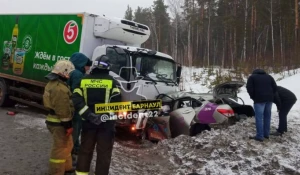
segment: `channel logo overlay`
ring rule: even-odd
[[[160,100],[149,100],[145,101],[141,101],[121,102],[102,104],[96,104],[95,107],[95,113],[98,114],[102,114],[101,116],[101,120],[103,121],[110,120],[125,119],[129,119],[141,117],[145,116],[146,117],[157,117],[158,115],[158,110],[162,108],[162,101]],[[146,112],[139,112],[141,110],[149,110]]]

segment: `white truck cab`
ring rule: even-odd
[[[159,94],[179,91],[178,87],[181,71],[181,66],[176,63],[172,57],[166,54],[148,49],[141,48],[141,44],[145,42],[149,39],[151,33],[150,28],[146,25],[123,19],[115,18],[109,18],[103,15],[99,15],[84,13],[83,18],[83,26],[80,47],[80,52],[85,54],[94,61],[94,60],[102,55],[108,55],[111,64],[110,73],[118,82],[121,90],[122,101],[154,100]],[[143,135],[143,130],[147,121],[139,117],[138,119],[118,120],[116,125],[121,127],[130,128],[139,137]],[[127,113],[133,111],[126,111]]]
[[[116,45],[110,44],[104,44],[96,47],[93,52],[92,59],[94,61],[98,57],[102,55],[106,55],[110,58],[111,68],[110,74],[117,79],[120,84],[122,92],[121,91],[123,101],[129,101],[146,99],[149,100],[154,99],[161,93],[175,92],[178,91],[178,83],[181,71],[181,66],[178,66],[172,57],[163,53],[150,50],[151,49],[140,48],[141,44],[145,42],[150,36],[150,30],[148,26],[131,21],[115,18],[108,18],[99,16],[95,19],[94,32],[95,37],[99,37],[122,42],[122,44],[117,43]]]

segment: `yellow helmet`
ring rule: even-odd
[[[69,78],[70,73],[74,70],[75,70],[75,67],[71,61],[65,60],[59,60],[59,62],[58,60],[54,66],[53,70],[51,72],[59,75],[60,76],[64,77]]]

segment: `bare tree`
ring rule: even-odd
[[[192,63],[192,57],[191,42],[191,24],[189,24],[188,27],[188,65],[191,66],[193,65],[191,65]]]
[[[183,65],[204,66],[220,65],[224,67],[238,68],[242,66],[244,71],[249,71],[255,64],[260,65],[269,63],[270,67],[275,65],[284,68],[289,65],[293,69],[300,66],[300,52],[299,48],[300,44],[299,3],[300,0],[199,0],[166,0],[169,14],[165,13],[166,7],[163,8],[161,1],[159,7],[164,9],[164,13],[155,7],[152,13],[157,19],[152,19],[140,11],[139,18],[141,23],[144,23],[151,28],[151,37],[144,45],[149,47],[153,44],[153,49],[158,48],[172,56],[176,61],[180,61]],[[168,19],[163,19],[164,14]]]
[[[298,0],[295,0],[295,40],[297,44],[298,41],[298,37],[299,23],[298,8],[299,4],[298,6]]]
[[[255,56],[255,60],[257,60],[257,48],[256,48],[258,44],[256,41],[256,5],[257,1],[253,1],[252,6],[251,25],[251,30],[252,46],[252,56]]]
[[[246,53],[247,47],[246,49],[247,37],[247,27],[248,11],[248,0],[246,0],[245,3],[246,3],[245,5],[245,9],[244,13],[245,13],[244,30],[244,37],[243,52],[243,59],[246,60]]]
[[[151,15],[150,19],[151,23],[150,21],[150,26],[152,29],[153,30],[156,41],[156,50],[159,50],[159,39],[157,34],[156,23],[155,17],[152,15]]]
[[[177,48],[178,50],[178,36],[179,20],[180,14],[182,10],[181,8],[183,3],[183,0],[168,0],[169,8],[172,16],[175,21],[174,20],[175,26],[175,36],[174,53],[174,59],[177,60],[178,53]]]
[[[234,44],[234,51],[232,59],[232,68],[234,68],[234,59],[236,59],[237,53],[237,26],[235,23],[234,28],[234,40],[233,38],[234,42],[233,40]],[[234,13],[233,11],[234,15],[234,18],[238,17],[237,16],[237,0],[234,0]]]
[[[208,24],[207,39],[207,51],[208,49],[207,53],[208,51],[207,56],[207,64],[209,68],[210,64],[210,29],[211,25],[210,27],[211,19],[211,6],[210,8],[211,4],[209,0],[208,5],[208,11],[209,9],[208,16]]]
[[[271,26],[272,38],[272,56],[274,62],[275,60],[275,55],[274,40],[274,32],[273,17],[273,0],[271,0],[270,3],[270,16],[271,20],[270,18],[271,22]]]
[[[282,66],[284,63],[283,48],[283,43],[282,28],[282,18],[280,17],[279,21],[280,35],[280,48],[281,62]]]
[[[224,29],[224,33],[223,48],[223,53],[222,58],[221,67],[224,68],[225,60],[226,45],[226,41],[227,31],[225,27]]]
[[[266,40],[264,50],[264,55],[266,55],[268,42],[269,30],[269,26],[268,24],[266,35]]]

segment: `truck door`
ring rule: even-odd
[[[121,54],[117,53],[115,49],[111,47],[107,47],[106,51],[106,55],[108,56],[110,60],[111,66],[110,70],[111,70],[110,74],[112,75],[119,84],[119,88],[121,89],[122,101],[131,101],[140,100],[144,99],[144,97],[139,95],[139,89],[136,85],[137,80],[136,79],[137,77],[135,69],[131,65],[130,57],[126,54]]]

